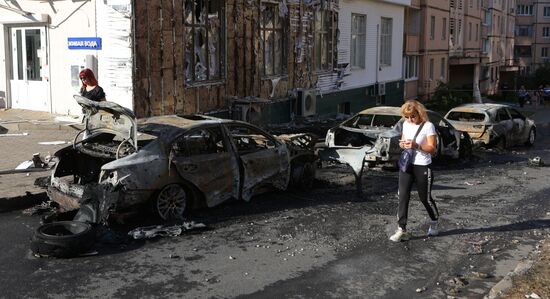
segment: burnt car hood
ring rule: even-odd
[[[105,101],[97,102],[78,95],[73,95],[78,104],[83,107],[85,129],[87,136],[91,136],[97,133],[105,132],[114,134],[129,142],[137,148],[137,123],[136,118],[132,111],[113,102]]]

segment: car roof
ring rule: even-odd
[[[451,109],[450,111],[472,112],[484,112],[492,110],[494,110],[505,107],[509,108],[513,108],[509,105],[504,104],[488,103],[472,103],[468,104],[465,104]]]
[[[377,106],[360,111],[358,114],[376,114],[395,115],[400,115],[400,107],[388,106]]]

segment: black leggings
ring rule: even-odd
[[[415,182],[420,200],[426,209],[432,221],[436,221],[438,219],[439,215],[436,204],[431,195],[431,187],[433,183],[433,174],[429,165],[425,166],[421,165],[413,165],[411,172],[399,172],[399,189],[398,194],[399,198],[398,215],[398,224],[404,231],[406,227],[408,215],[408,210],[412,186],[413,182]]]

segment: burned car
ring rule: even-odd
[[[291,186],[311,186],[315,173],[314,136],[302,134],[274,136],[259,128],[248,123],[199,115],[185,116],[174,115],[153,117],[137,121],[131,111],[111,102],[94,102],[78,96],[74,96],[85,111],[85,129],[78,133],[73,144],[55,153],[59,161],[51,176],[51,184],[48,189],[48,196],[65,210],[79,209],[75,220],[93,222],[105,222],[110,215],[124,213],[139,207],[150,207],[162,220],[179,219],[189,208],[214,206],[231,199],[241,199],[248,201],[254,195],[273,189],[284,190]]]
[[[469,133],[475,145],[488,146],[496,146],[503,148],[515,145],[520,145],[524,144],[529,146],[534,144],[536,137],[536,127],[534,121],[526,117],[509,105],[488,103],[484,104],[466,104],[452,109],[446,114],[445,118],[457,128],[461,130]]]
[[[399,146],[399,142],[403,120],[400,114],[400,107],[381,106],[363,110],[338,126],[331,129],[327,132],[325,143],[326,148],[320,152],[321,158],[347,164],[352,167],[357,178],[361,176],[365,164],[371,167],[377,165],[386,165],[394,167],[402,150]],[[450,123],[437,113],[433,111],[428,111],[428,117],[435,127],[437,135],[435,158],[444,156],[454,158],[468,157],[471,153],[471,140],[468,134],[455,129]]]

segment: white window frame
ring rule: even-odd
[[[518,4],[516,7],[516,15],[519,16],[532,16],[533,14],[533,5],[528,5]]]
[[[419,56],[415,55],[405,55],[403,61],[403,77],[405,81],[410,81],[417,80],[418,78],[418,68]]]
[[[367,16],[365,14],[361,14],[351,13],[351,37],[350,62],[352,69],[365,69],[366,65],[365,63],[366,47],[366,20]],[[356,18],[359,23],[360,24],[356,24]]]
[[[543,17],[548,18],[550,18],[550,6],[545,6],[543,9]]]
[[[391,66],[392,46],[393,19],[391,18],[382,17],[380,24],[381,24],[380,29],[380,49],[379,60],[380,66]]]

